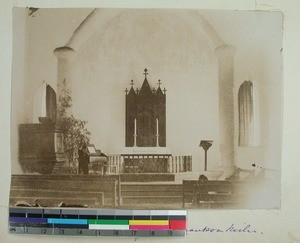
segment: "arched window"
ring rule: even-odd
[[[239,146],[259,146],[259,135],[258,116],[256,95],[254,89],[253,85],[251,81],[244,81],[241,85],[238,92],[238,100],[239,122]]]

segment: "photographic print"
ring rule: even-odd
[[[10,206],[29,207],[51,207],[149,209],[267,209],[280,208],[282,121],[282,14],[278,12],[170,9],[137,9],[15,8],[13,12],[12,108],[11,113],[11,163],[12,168],[10,198]]]

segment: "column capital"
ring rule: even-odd
[[[74,57],[76,53],[72,48],[67,46],[62,46],[64,47],[59,47],[54,50],[54,54],[56,57],[61,58],[70,59]]]
[[[232,45],[228,45],[226,44],[224,45],[218,46],[214,51],[217,56],[220,57],[225,57],[234,56],[236,52],[236,47]]]

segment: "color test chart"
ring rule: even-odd
[[[95,210],[85,209],[30,208],[9,208],[9,233],[26,234],[53,235],[103,236],[160,237],[186,236],[187,214],[187,210],[113,210],[99,209]]]

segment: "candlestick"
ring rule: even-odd
[[[159,130],[158,117],[156,120],[156,146],[159,147]]]
[[[137,123],[135,118],[134,123],[134,147],[136,147],[136,143],[137,133]]]

